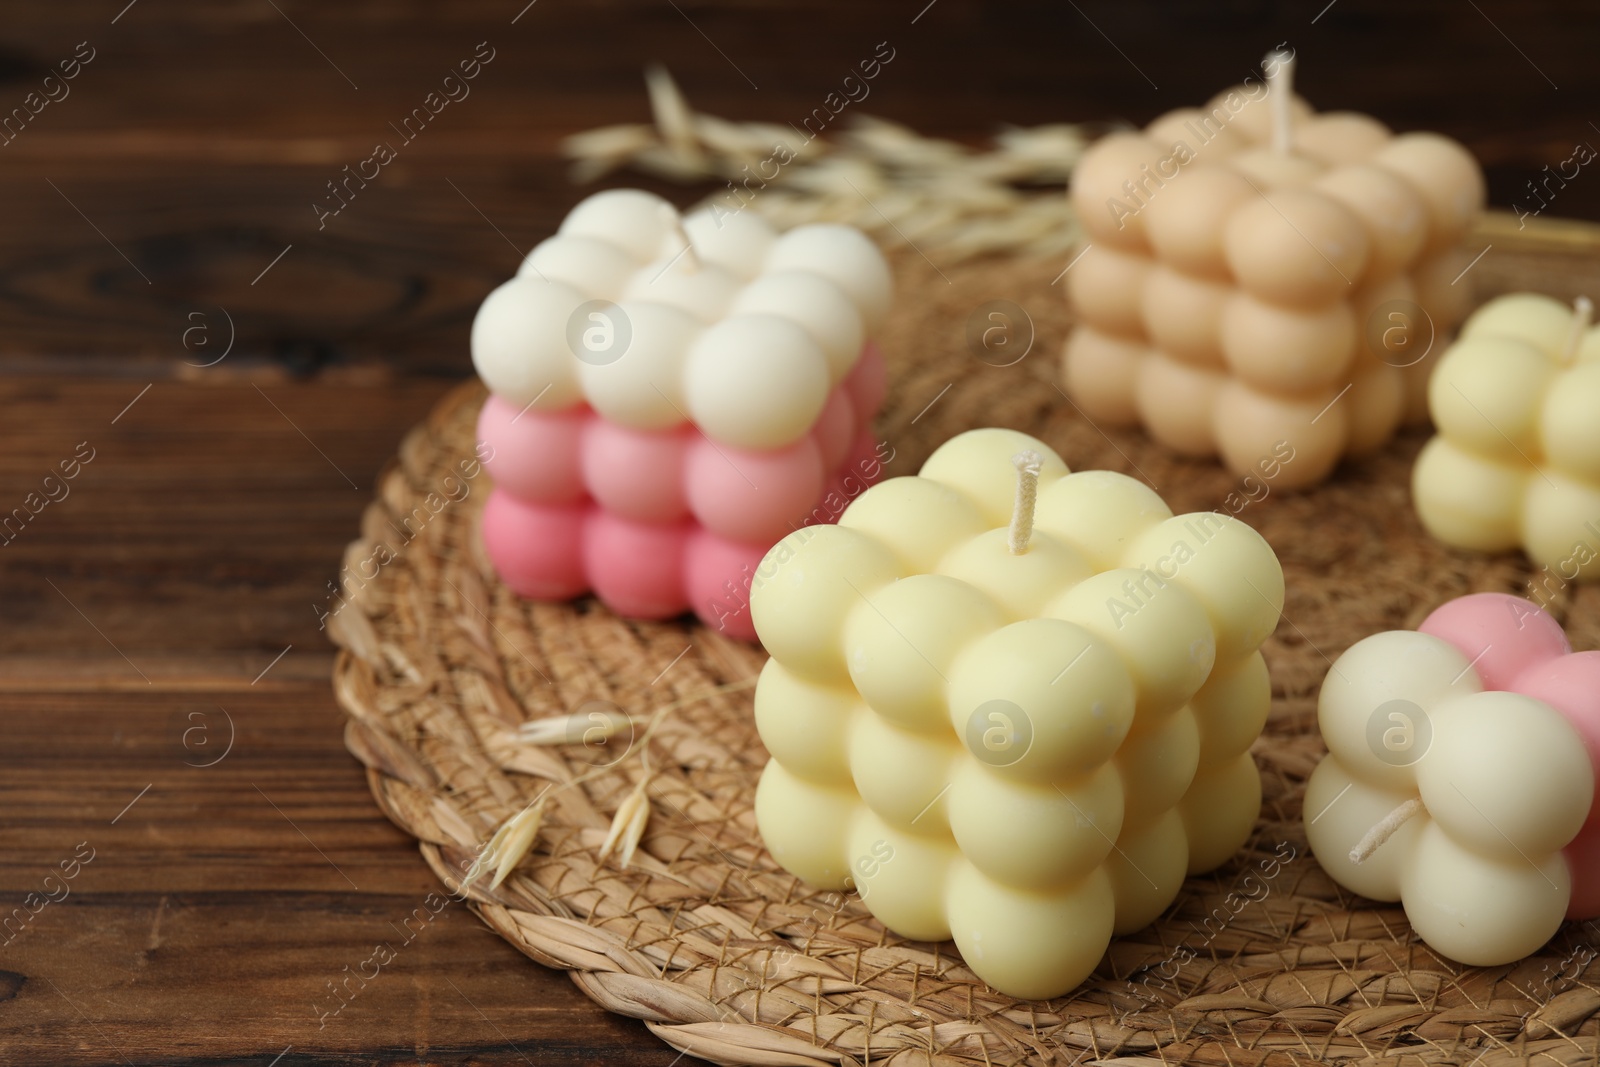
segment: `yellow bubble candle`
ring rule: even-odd
[[[1142,482],[1108,471],[1073,472],[1040,440],[1006,429],[963,433],[935,451],[918,474],[869,488],[834,525],[799,529],[767,553],[752,588],[755,629],[770,654],[754,700],[760,733],[771,755],[756,796],[758,824],[766,845],[780,865],[819,889],[855,888],[873,915],[901,937],[955,941],[969,967],[994,988],[1015,997],[1046,998],[1072,990],[1097,965],[1112,936],[1147,925],[1173,901],[1185,876],[1220,866],[1246,841],[1258,814],[1261,782],[1248,750],[1268,717],[1269,679],[1259,646],[1275,627],[1284,598],[1281,568],[1266,541],[1236,518],[1209,512],[1176,516]]]
[[[1600,329],[1591,328],[1592,303],[1581,297],[1574,308],[1539,294],[1519,293],[1494,299],[1474,313],[1440,363],[1429,387],[1429,406],[1439,433],[1422,450],[1413,469],[1413,496],[1421,520],[1432,536],[1457,547],[1493,552],[1520,548],[1548,570],[1545,583],[1600,579],[1600,341]]]

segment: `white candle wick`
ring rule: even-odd
[[[1351,851],[1349,855],[1351,862],[1358,865],[1364,862],[1411,818],[1420,813],[1425,813],[1426,809],[1420,797],[1414,797],[1400,804],[1369,830]]]
[[[1011,458],[1018,472],[1016,494],[1008,541],[1010,552],[1014,555],[1024,554],[1027,550],[1032,533],[1039,475],[1042,465],[1041,453],[1030,449],[1019,452]]]
[[[1594,307],[1593,303],[1587,296],[1579,296],[1574,302],[1574,318],[1565,349],[1565,358],[1569,362],[1575,358],[1582,343],[1583,337],[1590,327],[1593,319]]]
[[[687,270],[691,272],[698,271],[702,265],[697,253],[683,223],[682,216],[670,205],[663,205],[663,212],[669,220],[671,226],[682,247],[678,255],[682,257]]]
[[[1274,152],[1286,155],[1292,151],[1292,110],[1293,76],[1295,60],[1293,52],[1274,50],[1263,60],[1268,86],[1268,95],[1272,109],[1272,148]]]

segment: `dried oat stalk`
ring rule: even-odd
[[[617,854],[620,868],[627,869],[649,821],[650,807],[647,789],[650,778],[646,776],[635,787],[623,801],[614,817],[605,840],[598,854],[598,860],[602,865],[610,855]]]
[[[608,714],[590,711],[533,720],[524,723],[516,731],[517,741],[539,746],[548,746],[574,744],[595,745],[602,744],[634,725],[633,720],[621,714]]]
[[[552,794],[581,785],[596,774],[606,772],[624,759],[637,755],[643,766],[643,777],[618,808],[597,858],[602,865],[613,853],[624,870],[630,865],[650,819],[648,788],[651,779],[649,745],[659,727],[674,711],[712,696],[752,688],[756,682],[752,679],[718,686],[660,706],[651,714],[645,729],[620,760],[598,770],[546,788],[532,804],[500,826],[464,878],[463,889],[492,869],[496,874],[489,888],[499,888],[514,867],[530,853],[543,822],[546,802]],[[625,729],[633,732],[640,722],[616,710],[603,713],[581,711],[570,715],[549,717],[526,722],[511,735],[513,742],[538,747],[604,743]],[[499,762],[508,769],[524,770],[513,757]]]
[[[910,245],[947,263],[994,254],[1047,257],[1065,254],[1082,236],[1064,189],[1091,137],[1087,128],[1073,123],[1005,129],[985,152],[955,142],[923,136],[903,126],[863,115],[845,118],[839,136],[817,136],[794,125],[729,121],[694,111],[666,71],[656,66],[645,73],[654,122],[603,127],[570,136],[562,147],[574,161],[573,180],[583,183],[627,167],[678,182],[714,182],[723,186],[702,202],[729,211],[753,209],[784,229],[816,220],[845,222],[871,233],[885,246]],[[774,156],[784,161],[771,178]]]
[[[499,827],[463,879],[462,888],[466,889],[491,869],[495,872],[489,889],[497,889],[533,847],[542,824],[549,793],[548,789],[532,803]]]

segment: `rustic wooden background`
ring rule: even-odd
[[[48,490],[59,497],[0,547],[0,715],[0,1060],[7,1064],[547,1064],[673,1061],[638,1024],[606,1015],[558,976],[530,964],[452,904],[334,1017],[330,988],[398,930],[436,884],[407,839],[376,812],[358,766],[343,749],[318,613],[378,470],[402,434],[452,382],[471,372],[465,337],[475,305],[579,197],[554,149],[567,132],[646,116],[640,68],[665,61],[698,107],[737,119],[802,117],[882,40],[898,53],[860,110],[974,141],[1004,123],[1148,118],[1236,81],[1279,40],[1298,49],[1304,91],[1319,106],[1369,110],[1400,128],[1439,128],[1465,141],[1485,161],[1497,205],[1535,207],[1525,188],[1584,142],[1599,143],[1594,6],[1479,0],[1394,5],[1376,0],[1201,4],[944,0],[782,2],[680,0],[381,2],[93,0],[77,4],[0,4],[0,118],[76,53],[94,58],[0,149],[0,515]],[[495,52],[464,100],[450,105],[320,233],[311,205],[482,41]],[[1600,220],[1600,179],[1583,170],[1543,212]],[[61,461],[94,454],[71,482],[44,483]]]

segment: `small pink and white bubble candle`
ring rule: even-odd
[[[1428,616],[1416,631],[1383,632],[1359,641],[1334,662],[1320,692],[1318,718],[1329,753],[1309,779],[1303,804],[1308,838],[1317,859],[1336,883],[1372,899],[1401,902],[1414,931],[1434,950],[1464,964],[1492,966],[1513,962],[1542,948],[1564,920],[1600,917],[1600,810],[1594,803],[1600,755],[1600,651],[1573,652],[1559,622],[1529,601],[1499,593],[1479,593],[1449,601]]]
[[[883,468],[870,428],[885,389],[882,358],[870,338],[888,311],[892,282],[883,256],[861,232],[842,225],[808,225],[780,234],[754,213],[700,212],[681,217],[667,201],[637,190],[611,190],[585,199],[480,307],[471,332],[474,364],[493,394],[483,408],[477,431],[495,487],[485,506],[481,528],[487,553],[507,585],[525,597],[559,601],[591,592],[619,615],[656,620],[689,612],[734,637],[755,639],[747,602],[750,580],[768,548],[798,526],[832,520]]]

